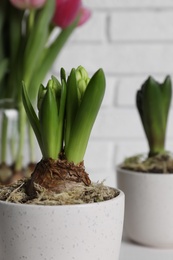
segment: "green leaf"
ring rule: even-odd
[[[61,79],[61,83],[63,80],[66,84],[66,73],[64,69],[65,68],[61,68],[60,73]]]
[[[3,112],[2,117],[1,121],[2,119],[1,125],[2,123],[1,130],[1,161],[0,159],[1,163],[5,163],[7,158],[7,145],[8,141],[7,143],[8,138],[7,136],[8,130],[8,126],[9,122],[8,118],[5,113],[6,112]]]
[[[65,142],[67,146],[68,144],[69,140],[73,123],[74,122],[78,107],[78,100],[77,85],[76,74],[75,69],[72,69],[67,81],[67,95],[66,112],[66,118],[65,135]]]
[[[24,55],[24,79],[27,86],[31,79],[32,75],[37,67],[38,67],[38,62],[42,54],[42,52],[45,47],[49,33],[49,25],[53,16],[54,12],[55,2],[54,0],[48,0],[50,1],[46,1],[46,3],[44,7],[40,10],[38,16],[37,15],[37,20],[33,27],[28,39],[25,52]]]
[[[42,141],[45,153],[44,159],[45,158],[50,158],[55,159],[57,158],[60,151],[61,146],[62,145],[58,143],[57,132],[58,134],[58,110],[57,105],[55,92],[53,88],[52,87],[53,82],[54,81],[50,80],[47,87],[47,91],[42,102],[42,104],[39,112]]]
[[[21,55],[21,48],[19,48],[19,46],[21,47],[22,32],[21,23],[22,19],[24,15],[24,11],[13,7],[11,8],[10,9],[10,18],[12,22],[10,22],[9,26],[10,40],[9,38],[10,50],[10,58],[11,66],[15,66],[15,64],[19,57],[19,51]]]
[[[154,79],[150,77],[148,84],[147,84],[143,94],[144,101],[143,106],[144,106],[143,111],[144,109],[144,119],[145,131],[146,131],[149,142],[150,150],[150,154],[155,154],[159,152],[162,152],[164,148],[164,137],[163,133],[164,133],[163,119],[163,115],[161,105],[162,97],[160,89],[158,85]]]
[[[77,25],[77,24],[76,20],[73,24],[66,28],[62,30],[55,40],[50,46],[46,48],[42,56],[41,56],[33,74],[33,78],[31,80],[30,88],[30,92],[32,96],[35,96],[35,90],[39,83],[40,84],[44,79],[46,74],[47,74],[55,60],[56,59],[71,35],[75,29]]]
[[[6,35],[4,35],[4,29],[5,19],[7,15],[8,15],[7,10],[9,3],[5,0],[1,0],[0,5],[0,36],[1,34],[0,41],[0,60],[4,58],[5,54],[4,51],[4,47],[6,47],[6,49],[9,43],[9,41],[7,39]],[[3,34],[3,38],[2,36]]]
[[[64,80],[62,80],[62,87],[61,94],[60,105],[59,112],[58,129],[57,137],[58,139],[58,144],[60,145],[59,150],[62,150],[63,148],[63,142],[64,138],[63,134],[64,128],[65,109],[66,101],[67,88],[66,84]]]
[[[42,104],[42,102],[46,93],[46,89],[43,84],[41,84],[38,91],[37,100],[37,108],[39,112]]]
[[[60,96],[61,92],[61,84],[58,79],[54,76],[52,74],[51,78],[53,82],[53,87],[55,91],[56,95],[56,96]]]
[[[4,58],[5,59],[0,60],[0,83],[1,81],[2,80],[4,76],[7,71],[9,63],[8,59]]]
[[[99,69],[93,76],[90,81],[85,92],[79,108],[76,115],[72,128],[69,141],[65,150],[66,156],[68,161],[72,161],[76,164],[77,164],[83,160],[86,149],[92,128],[99,110],[101,105],[105,90],[105,85],[106,85],[104,73],[102,69]]]
[[[162,96],[162,106],[164,121],[165,130],[166,132],[167,120],[169,111],[172,97],[172,85],[170,76],[167,76],[164,81],[160,88],[161,88]]]
[[[28,118],[33,129],[35,134],[40,148],[43,156],[45,156],[45,152],[43,146],[42,140],[41,131],[39,120],[30,101],[27,93],[26,90],[25,84],[23,82],[22,93],[22,98],[24,107]]]

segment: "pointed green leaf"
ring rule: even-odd
[[[58,137],[57,137],[59,141],[57,142],[60,144],[60,148],[58,148],[62,150],[63,146],[63,142],[64,138],[63,139],[64,129],[64,120],[66,100],[66,96],[67,90],[66,84],[64,80],[62,80],[62,88],[61,93],[60,106],[59,111],[58,128],[58,134],[57,132]]]
[[[42,56],[42,52],[45,47],[49,33],[49,26],[53,16],[54,12],[55,5],[55,1],[53,0],[48,0],[50,1],[46,1],[46,3],[42,9],[41,8],[37,16],[37,19],[31,32],[28,39],[24,55],[24,62],[25,60],[24,67],[24,79],[27,85],[29,83],[32,77],[32,75],[37,67],[39,62],[40,57]],[[38,69],[41,70],[41,68]]]
[[[57,94],[60,95],[61,91],[61,84],[58,79],[54,76],[52,74],[51,78],[53,82],[53,87],[57,96]]]
[[[31,83],[30,85],[31,89],[31,93],[34,92],[35,87],[43,81],[45,76],[50,69],[55,60],[58,56],[65,44],[68,40],[71,35],[75,29],[77,25],[77,23],[76,21],[68,27],[62,30],[58,36],[55,40],[50,46],[46,48],[43,56],[41,56],[38,64],[37,67],[33,73],[33,78],[31,79]]]
[[[75,119],[76,114],[78,107],[78,98],[77,87],[76,74],[75,69],[72,69],[67,81],[67,95],[66,112],[66,120],[65,137],[65,141],[66,145],[68,144],[72,127],[73,123]]]
[[[60,73],[61,79],[61,83],[63,80],[66,84],[66,73],[64,69],[65,68],[61,68]]]
[[[163,118],[162,107],[161,109],[162,97],[161,92],[159,86],[156,81],[152,78],[150,77],[149,81],[144,90],[144,94],[143,95],[144,101],[143,106],[146,106],[143,108],[144,112],[144,120],[145,128],[149,142],[150,148],[150,154],[155,154],[164,150],[164,142],[165,138],[164,133]]]
[[[21,48],[19,49],[19,47],[21,45],[22,33],[21,22],[23,18],[24,14],[24,10],[16,9],[18,8],[11,7],[10,10],[10,20],[13,22],[10,22],[9,27],[10,39],[9,37],[10,51],[10,58],[11,66],[15,66],[16,60],[18,60],[19,56],[19,51],[20,49],[20,54],[21,52]]]
[[[33,129],[37,139],[39,145],[43,156],[45,155],[45,150],[44,152],[43,146],[41,134],[41,131],[39,122],[38,118],[30,101],[27,93],[26,90],[25,84],[23,82],[22,93],[22,98],[24,107],[28,118]]]
[[[9,60],[5,58],[1,60],[0,61],[0,83],[1,81],[2,80],[4,76],[7,71],[9,63]]]
[[[92,128],[99,110],[101,105],[105,90],[105,85],[106,85],[104,73],[102,69],[100,69],[94,74],[89,83],[86,90],[84,95],[80,106],[77,112],[72,128],[70,135],[69,143],[67,145],[66,149],[65,149],[67,160],[72,161],[77,164],[83,160],[86,149]]]
[[[170,107],[172,95],[172,85],[170,76],[167,76],[164,81],[162,85],[161,83],[162,100],[162,106],[164,121],[165,130],[166,130],[167,122],[168,115]]]
[[[55,92],[51,86],[50,86],[53,82],[54,81],[50,80],[47,87],[47,91],[42,102],[42,106],[41,106],[39,114],[40,118],[41,133],[42,137],[42,141],[46,155],[46,158],[49,158],[56,159],[60,151],[60,144],[58,144],[57,136],[58,128],[58,111]]]

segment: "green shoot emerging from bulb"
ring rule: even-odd
[[[43,157],[42,161],[55,161],[59,163],[65,160],[66,164],[76,166],[80,165],[83,161],[92,128],[101,105],[105,90],[105,78],[103,70],[100,69],[89,79],[87,71],[81,66],[76,69],[72,69],[69,76],[67,77],[64,69],[61,69],[61,77],[60,81],[53,76],[48,82],[47,86],[45,87],[41,84],[38,94],[38,100],[37,104],[38,112],[38,116],[36,113],[30,101],[24,84],[22,92],[23,102],[28,118],[37,138]],[[61,176],[61,170],[59,174]],[[39,179],[38,175],[36,179]]]

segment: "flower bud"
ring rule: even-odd
[[[78,15],[79,15],[79,20],[78,25],[81,25],[85,23],[89,18],[91,14],[91,12],[87,9],[82,6],[82,4],[81,0],[56,0],[56,8],[53,19],[53,23],[63,29],[69,26],[74,22]]]
[[[78,25],[78,26],[82,25],[88,21],[91,15],[91,11],[88,9],[84,7],[83,6],[80,10],[80,19]]]
[[[76,77],[78,88],[78,95],[80,102],[83,96],[85,91],[90,79],[88,76],[88,74],[86,70],[81,66],[79,66],[76,70]]]
[[[47,90],[46,89],[42,84],[41,84],[39,88],[37,99],[37,109],[40,111],[42,103],[43,100]]]

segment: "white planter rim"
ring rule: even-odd
[[[39,208],[39,207],[47,209],[50,208],[58,208],[56,207],[63,208],[68,207],[72,208],[77,207],[77,208],[88,207],[88,208],[95,207],[97,204],[99,207],[100,203],[101,205],[110,203],[108,204],[114,203],[115,200],[121,200],[122,197],[124,197],[124,192],[121,190],[116,188],[112,188],[114,189],[118,191],[120,193],[117,196],[111,199],[99,202],[86,203],[80,204],[74,204],[56,205],[44,205],[34,204],[16,203],[5,201],[1,201],[0,199],[0,204],[4,205],[13,206],[14,208],[14,204],[17,208],[18,207],[36,208],[36,207]],[[111,188],[113,187],[109,187]]]
[[[169,176],[170,179],[170,177],[173,178],[173,173],[151,173],[147,172],[135,171],[127,169],[121,168],[121,165],[117,165],[116,168],[117,171],[127,173],[135,176],[135,175],[139,176],[138,175],[155,176],[158,176],[156,177],[160,176],[160,178],[164,178]]]

